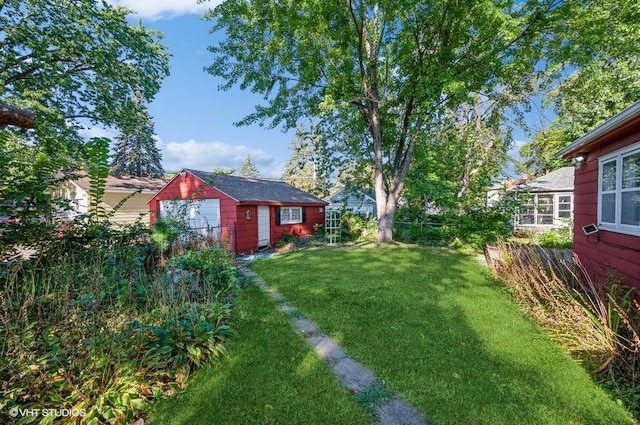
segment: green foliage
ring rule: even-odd
[[[290,232],[284,232],[281,236],[280,240],[277,242],[276,247],[280,247],[279,248],[283,247],[288,244],[294,242],[295,238],[294,234]]]
[[[509,211],[498,208],[484,208],[464,211],[460,213],[450,212],[437,215],[411,215],[403,211],[402,215],[405,220],[396,223],[397,240],[404,242],[416,243],[427,245],[462,247],[468,246],[474,249],[482,250],[486,244],[494,242],[500,238],[511,234],[510,220],[512,216]]]
[[[155,222],[152,232],[152,239],[155,243],[162,253],[166,252],[184,231],[185,227],[183,222],[177,219],[170,217],[166,218],[162,217]]]
[[[535,176],[543,175],[562,167],[569,165],[569,161],[557,157],[556,153],[562,148],[568,145],[571,141],[565,131],[555,128],[550,129],[537,133],[530,142],[524,144],[519,151],[520,156],[524,159],[522,163],[517,166],[518,171],[524,174]]]
[[[210,285],[215,289],[228,292],[236,285],[233,265],[233,258],[227,250],[220,248],[211,247],[197,251],[189,251],[181,255],[174,256],[167,262],[167,266],[187,271],[194,272],[200,282]]]
[[[525,169],[531,174],[541,174],[547,170],[556,168],[562,161],[554,156],[556,152],[638,100],[640,96],[640,69],[636,52],[640,51],[640,28],[637,24],[640,11],[636,0],[605,0],[587,3],[573,11],[570,24],[564,27],[555,41],[548,57],[551,73],[547,81],[552,87],[545,99],[546,106],[553,107],[556,117],[548,128],[543,128],[524,149]]]
[[[510,145],[511,136],[501,128],[506,106],[503,102],[490,98],[477,96],[467,104],[460,105],[457,109],[447,110],[428,128],[425,143],[416,147],[415,158],[408,175],[403,196],[410,204],[424,207],[427,202],[433,207],[458,210],[485,204],[486,188],[499,173],[506,160],[506,153]]]
[[[341,226],[340,233],[343,241],[373,241],[376,237],[378,224],[375,218],[365,216],[364,214],[354,213],[348,210],[342,211],[341,220]]]
[[[50,218],[55,210],[61,206],[52,193],[51,187],[60,183],[62,179],[56,175],[62,163],[46,153],[43,148],[30,145],[24,136],[5,130],[0,130],[0,167],[3,171],[0,180],[0,215],[3,219],[14,218],[13,222],[0,222],[0,248],[15,243],[31,244],[40,239],[43,234],[48,234],[47,230],[51,225],[43,222]]]
[[[251,158],[248,154],[239,172],[239,175],[243,177],[255,178],[259,177],[259,172],[257,168],[251,159]]]
[[[90,198],[89,215],[93,220],[104,219],[106,215],[106,211],[102,205],[101,206],[106,187],[106,182],[109,171],[109,161],[108,157],[110,140],[106,138],[92,138],[85,145],[88,156],[87,172],[90,182],[90,188],[89,192]]]
[[[0,378],[5,385],[0,400],[0,422],[11,423],[7,413],[13,407],[39,409],[55,406],[83,410],[85,423],[129,423],[141,416],[151,402],[182,387],[193,370],[224,352],[221,341],[228,332],[229,303],[235,290],[235,280],[230,254],[217,250],[188,254],[173,261],[199,277],[196,291],[192,282],[186,285],[175,279],[174,269],[160,267],[156,250],[148,240],[149,230],[135,225],[118,231],[107,222],[78,222],[60,237],[53,240],[39,256],[29,261],[2,264],[0,294]]]
[[[573,240],[571,230],[568,226],[567,228],[552,230],[545,232],[538,236],[538,242],[540,246],[550,248],[571,248],[573,245]]]
[[[110,165],[110,173],[117,176],[124,175],[161,178],[165,175],[161,163],[162,156],[156,145],[156,141],[154,137],[154,125],[146,107],[142,104],[142,100],[136,96],[127,106],[127,119],[120,127],[120,131]]]
[[[57,160],[77,159],[81,138],[78,132],[88,122],[110,126],[117,126],[127,119],[126,104],[136,91],[141,92],[145,99],[152,99],[159,89],[163,78],[168,74],[168,54],[165,47],[160,44],[160,34],[137,24],[129,24],[127,9],[91,0],[81,0],[57,4],[49,0],[4,0],[0,9],[0,37],[3,41],[0,51],[0,103],[21,107],[33,111],[37,117],[35,131],[28,133],[31,141],[44,148],[44,152]]]
[[[295,187],[308,192],[320,198],[326,198],[329,194],[330,184],[331,164],[327,147],[328,143],[322,135],[318,126],[313,126],[308,132],[303,125],[299,124],[296,128],[295,136],[291,143],[290,149],[292,154],[285,167],[285,171],[283,177],[284,181]]]

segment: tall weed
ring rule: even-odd
[[[221,249],[186,254],[162,265],[147,232],[120,232],[93,222],[88,229],[74,229],[41,249],[40,255],[27,261],[2,264],[0,289],[0,423],[11,423],[25,418],[10,418],[7,413],[14,407],[25,409],[72,409],[83,412],[83,423],[126,423],[142,416],[149,403],[159,397],[173,393],[181,387],[194,369],[223,353],[221,342],[228,331],[229,304],[236,284],[230,255]],[[55,419],[64,423],[76,422],[77,417],[63,417]],[[170,272],[175,270],[183,274],[178,278]]]
[[[596,376],[597,380],[632,411],[636,418],[640,418],[640,305],[634,289],[621,286],[619,273],[610,273],[601,281],[595,282],[577,258],[573,259],[574,267],[549,255],[543,250],[531,246],[510,244],[501,241],[492,247],[497,250],[499,260],[488,258],[494,276],[505,285],[531,316],[592,373]]]
[[[510,244],[500,241],[495,245],[498,249],[500,261],[491,261],[493,273],[512,293],[535,320],[548,330],[551,336],[564,346],[590,370],[594,372],[605,368],[616,357],[619,347],[619,334],[610,325],[610,302],[606,290],[595,284],[580,264],[577,258],[574,259],[575,269],[563,262],[555,263],[544,251],[530,246]]]

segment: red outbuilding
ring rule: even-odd
[[[284,182],[211,173],[184,168],[148,201],[151,225],[160,217],[176,212],[187,219],[192,229],[207,229],[216,231],[237,254],[255,252],[261,248],[275,245],[285,232],[300,236],[313,235],[315,225],[324,225],[326,202],[292,186]]]
[[[612,272],[621,274],[625,284],[640,289],[640,101],[639,101],[586,134],[558,153],[562,158],[573,159],[575,167],[574,184],[574,252],[592,277],[607,280]]]

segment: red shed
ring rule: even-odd
[[[161,215],[182,204],[187,208],[186,213],[192,228],[206,227],[222,229],[221,235],[237,253],[250,253],[277,243],[285,232],[303,236],[313,234],[315,224],[324,225],[326,202],[292,186],[284,182],[211,173],[189,169],[183,169],[148,201],[152,226]]]
[[[574,191],[574,251],[590,274],[601,279],[613,270],[622,274],[624,283],[640,289],[640,101],[639,101],[586,134],[558,153],[562,158],[572,158],[575,164]]]

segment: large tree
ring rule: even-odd
[[[143,106],[140,98],[136,96],[129,104],[130,111],[127,121],[120,126],[120,132],[114,150],[110,167],[110,173],[117,176],[126,175],[141,177],[164,177],[164,172],[161,162],[162,155],[156,145],[153,122],[148,113],[147,108]]]
[[[56,183],[55,174],[58,170],[81,164],[88,155],[80,130],[94,124],[117,127],[127,122],[130,112],[127,108],[135,92],[139,92],[147,99],[152,99],[168,71],[168,53],[160,43],[160,35],[140,25],[129,25],[126,10],[101,1],[89,0],[1,0],[0,5],[0,155],[3,174],[0,180],[0,196],[4,209],[0,214],[21,215],[21,223],[27,222],[27,213],[36,220],[51,210],[51,186]]]
[[[575,11],[570,24],[565,28],[557,42],[564,41],[554,50],[555,54],[549,57],[550,65],[559,72],[549,75],[555,84],[545,99],[546,105],[552,108],[556,115],[550,126],[542,128],[522,150],[520,155],[524,157],[523,171],[532,174],[540,174],[568,164],[555,156],[556,152],[639,99],[640,94],[640,4],[637,0],[600,0]]]
[[[82,140],[78,133],[83,125],[97,124],[117,127],[126,117],[126,105],[136,91],[142,92],[145,99],[152,99],[159,88],[162,80],[168,73],[168,54],[160,42],[159,34],[140,25],[130,25],[126,19],[128,11],[119,7],[114,7],[103,1],[87,0],[5,0],[0,3],[0,104],[35,112],[35,130],[26,134],[30,141],[42,147],[48,154],[61,157],[76,152]]]
[[[263,95],[267,103],[257,107],[255,112],[242,120],[240,124],[269,121],[272,126],[284,125],[292,129],[302,116],[316,117],[324,129],[334,129],[341,133],[345,149],[373,163],[372,181],[376,194],[380,242],[391,242],[394,215],[416,147],[425,144],[427,131],[444,109],[454,109],[468,101],[470,94],[507,88],[528,91],[533,81],[532,75],[556,26],[566,18],[571,0],[461,0],[400,1],[396,0],[293,1],[271,2],[244,0],[227,0],[211,11],[208,17],[214,21],[213,31],[226,31],[226,37],[209,49],[216,55],[208,72],[225,80],[224,89],[237,85]]]
[[[504,125],[504,104],[497,99],[482,98],[478,96],[472,102],[462,105],[454,110],[447,110],[429,127],[426,142],[416,147],[414,163],[407,177],[405,196],[409,203],[426,211],[433,206],[443,209],[462,209],[466,207],[483,205],[486,198],[486,189],[492,179],[499,175],[506,158],[511,139],[509,132]]]
[[[320,132],[318,126],[312,126],[308,131],[303,124],[299,124],[290,147],[291,155],[285,166],[283,178],[285,181],[293,186],[306,191],[318,197],[323,198],[329,196],[330,182],[329,175],[331,171],[330,163],[326,141]]]

